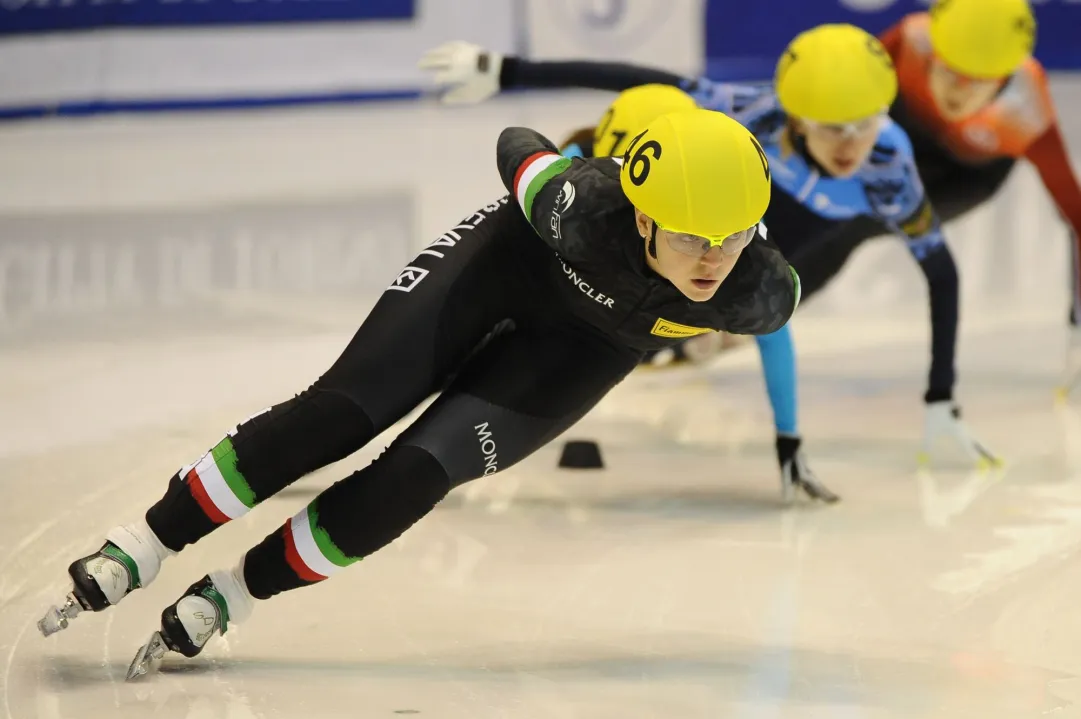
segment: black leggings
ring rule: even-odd
[[[147,522],[167,547],[179,551],[307,474],[355,452],[434,393],[443,390],[434,403],[369,466],[334,484],[245,556],[245,577],[251,593],[260,599],[323,579],[337,570],[385,546],[431,510],[454,486],[510,467],[572,426],[636,365],[640,353],[618,345],[564,313],[555,297],[546,295],[536,263],[557,261],[531,230],[516,206],[505,199],[472,215],[419,254],[386,291],[335,364],[304,392],[246,421],[194,465],[174,474],[164,497],[147,512]]]
[[[957,218],[984,203],[998,192],[1015,164],[1011,158],[980,167],[964,166],[939,155],[918,156],[918,163],[927,194],[940,218],[944,222]],[[787,258],[800,276],[802,296],[807,299],[825,286],[843,267],[854,250],[867,240],[885,233],[887,229],[878,221],[864,216],[850,222],[827,242],[816,246],[811,251]]]

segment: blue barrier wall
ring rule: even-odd
[[[718,80],[740,81],[768,79],[772,76],[774,65],[787,43],[801,31],[822,23],[839,22],[854,24],[876,34],[880,33],[909,13],[925,11],[929,4],[924,0],[760,0],[753,2],[734,0],[709,0],[706,11],[706,39],[707,75]],[[1038,23],[1036,57],[1049,69],[1081,69],[1081,3],[1077,0],[1038,0],[1034,5]]]

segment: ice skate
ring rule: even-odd
[[[112,529],[106,536],[106,541],[98,551],[75,561],[67,569],[72,582],[72,588],[61,606],[51,606],[37,625],[45,638],[67,628],[70,621],[84,611],[100,612],[118,603],[134,590],[148,585],[157,576],[162,559],[172,553],[164,547],[144,522]]]
[[[225,634],[231,621],[241,622],[250,614],[254,601],[243,584],[241,568],[231,572],[214,572],[195,583],[175,602],[162,612],[160,628],[151,634],[147,642],[139,649],[130,665],[126,676],[127,680],[134,680],[157,670],[167,652],[172,651],[189,658],[197,657],[215,634]]]

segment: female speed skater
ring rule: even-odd
[[[62,607],[52,607],[38,624],[45,636],[65,628],[81,611],[103,611],[155,579],[164,561],[308,474],[357,451],[435,392],[439,397],[372,464],[336,483],[243,556],[235,568],[205,574],[162,612],[161,622],[128,668],[129,680],[147,673],[169,650],[190,657],[274,595],[320,582],[385,546],[431,511],[451,489],[476,478],[506,469],[551,441],[585,414],[638,364],[643,354],[691,335],[716,330],[750,334],[775,333],[790,317],[800,298],[799,279],[760,223],[770,198],[770,167],[752,133],[721,113],[695,108],[658,117],[633,138],[622,158],[566,159],[548,139],[531,129],[511,127],[501,132],[495,152],[498,171],[509,194],[472,213],[422,251],[392,282],[336,362],[304,392],[244,421],[203,455],[171,476],[163,497],[138,520],[105,532],[97,551],[75,560],[67,569],[73,586]]]

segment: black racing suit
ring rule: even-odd
[[[647,267],[632,208],[620,189],[617,164],[609,159],[563,161],[529,186],[529,220],[515,199],[516,182],[528,175],[523,166],[556,150],[552,144],[531,130],[510,127],[498,139],[498,171],[512,193],[476,211],[427,247],[395,278],[337,361],[308,390],[242,423],[201,460],[174,475],[164,497],[146,513],[149,525],[167,547],[179,551],[307,474],[355,452],[440,389],[436,401],[369,466],[336,483],[246,555],[243,576],[257,599],[312,583],[386,545],[430,511],[454,486],[510,467],[569,428],[634,368],[644,351],[671,344],[702,328],[740,333],[770,333],[788,321],[799,298],[798,280],[776,246],[761,237],[751,242],[711,301],[695,304]]]

